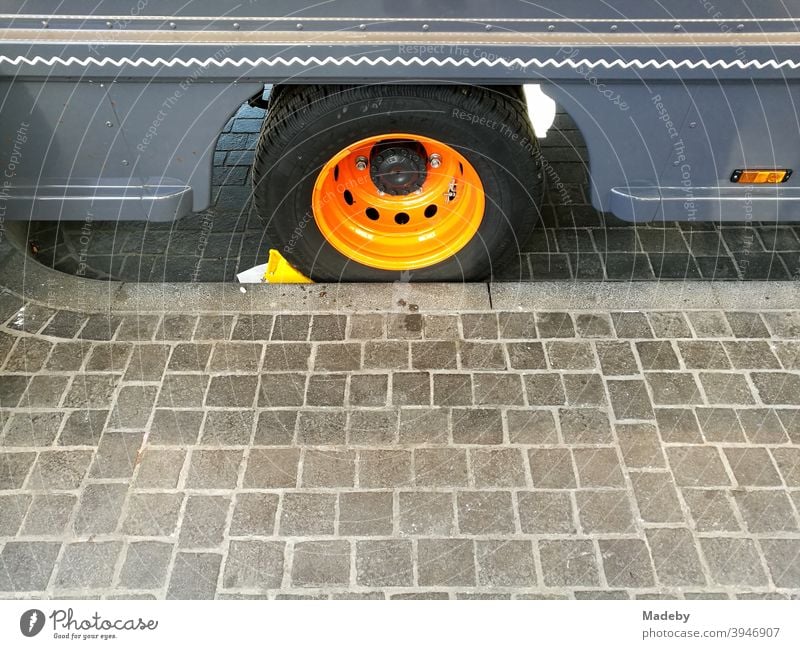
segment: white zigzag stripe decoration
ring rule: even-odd
[[[586,59],[574,60],[504,58],[419,58],[351,56],[337,57],[285,57],[231,58],[187,58],[144,58],[78,57],[72,56],[67,58],[35,56],[31,58],[24,56],[11,57],[0,54],[0,64],[10,64],[16,66],[71,66],[152,67],[237,67],[247,66],[290,67],[297,66],[306,67],[380,65],[458,67],[467,66],[471,67],[556,68],[655,69],[757,69],[800,69],[800,61],[770,59],[766,61],[751,60],[745,61],[738,60],[728,61],[720,59],[711,61],[636,59],[592,60]]]

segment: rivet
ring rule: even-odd
[[[106,27],[110,29],[113,28],[113,23],[110,21],[106,21]]]
[[[739,24],[736,26],[736,30],[738,31],[740,31],[744,30],[744,24]]]
[[[366,30],[366,24],[363,24],[363,23],[358,26],[359,30],[363,30],[362,31]]]
[[[423,24],[422,26],[422,30],[426,32],[430,30],[430,26],[427,24]]]
[[[122,160],[121,162],[122,166],[128,166],[128,164],[129,164],[127,160]]]
[[[105,126],[111,128],[113,125],[111,121],[106,121],[105,124]]]
[[[441,156],[435,153],[430,156],[429,161],[430,166],[435,169],[439,168],[442,163]]]
[[[359,156],[356,160],[355,166],[357,170],[362,171],[366,170],[368,166],[368,159],[364,156]]]
[[[690,128],[696,128],[697,126],[697,122],[692,122],[689,124]]]
[[[488,31],[492,31],[493,27],[491,24],[486,24],[485,26],[485,30]]]
[[[610,29],[612,32],[616,32],[618,30],[618,26],[616,25],[612,25],[610,28]]]
[[[552,31],[551,32],[555,30],[555,25],[552,25],[552,24],[547,27],[548,31]]]
[[[238,22],[234,22],[232,26],[234,28],[232,29],[238,30],[240,29],[240,25]]]
[[[675,24],[673,27],[673,31],[680,31],[682,27],[681,26],[680,24]]]
[[[303,25],[302,23],[298,23],[296,26],[296,29],[299,30],[303,30]]]
[[[169,28],[174,30],[175,28],[176,30],[177,24],[174,22],[170,22],[169,24]]]
[[[43,28],[47,28],[49,25],[48,21],[44,20],[41,23]]]

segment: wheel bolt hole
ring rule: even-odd
[[[349,190],[345,190],[343,194],[344,199],[347,204],[349,205],[353,205],[354,203],[354,199],[352,194]]]
[[[426,218],[431,218],[436,215],[436,214],[438,210],[437,206],[435,204],[431,204],[425,208],[424,214]]]
[[[338,181],[339,175],[339,165],[335,166],[333,174],[335,182],[336,181]]]
[[[409,214],[402,212],[396,214],[394,218],[395,222],[399,225],[403,225],[407,224],[410,220]]]
[[[374,221],[378,220],[380,215],[379,214],[378,210],[373,207],[370,207],[365,210],[366,217],[373,221]]]

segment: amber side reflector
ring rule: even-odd
[[[792,174],[792,170],[788,169],[736,169],[731,176],[731,182],[743,184],[778,184],[786,182]]]

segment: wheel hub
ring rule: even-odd
[[[373,148],[370,158],[370,176],[376,188],[382,193],[394,196],[406,195],[420,190],[424,184],[427,173],[427,155],[423,146],[418,142],[407,140],[396,142],[381,142]]]

